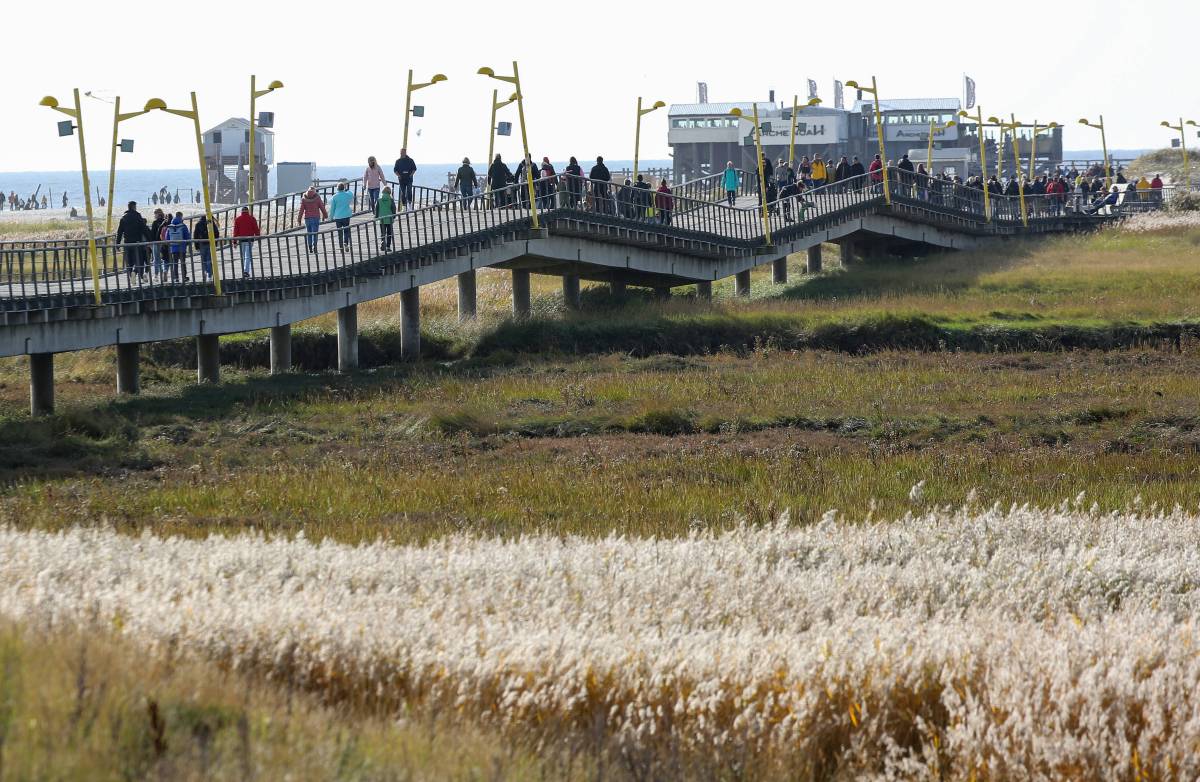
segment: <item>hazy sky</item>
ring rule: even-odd
[[[36,104],[47,93],[67,102],[73,87],[122,97],[124,107],[139,107],[151,96],[186,108],[189,90],[197,90],[204,128],[248,112],[249,73],[287,85],[258,104],[276,114],[276,160],[311,160],[323,165],[358,164],[371,153],[390,163],[400,148],[406,70],[412,66],[419,81],[443,71],[450,81],[415,93],[427,116],[412,121],[409,150],[419,163],[484,158],[492,87],[511,88],[474,73],[483,64],[507,74],[515,57],[520,62],[533,155],[631,158],[635,99],[693,102],[698,81],[708,82],[710,101],[765,99],[770,88],[787,101],[813,77],[830,103],[833,80],[878,78],[883,98],[960,96],[963,71],[975,78],[983,111],[1068,124],[1066,148],[1099,148],[1099,133],[1076,124],[1078,117],[1105,114],[1110,148],[1168,146],[1171,136],[1158,122],[1183,116],[1200,121],[1200,93],[1195,88],[1195,45],[1186,42],[1200,26],[1200,1],[1052,0],[941,4],[862,1],[850,4],[656,2],[553,3],[528,0],[505,3],[257,2],[149,5],[75,0],[13,1],[1,10],[0,57],[8,67],[0,80],[0,103],[4,108],[0,171],[51,170],[76,167],[75,141],[56,137],[57,114]],[[181,118],[158,113],[123,123],[121,136],[137,139],[136,153],[120,157],[122,168],[177,168],[197,165],[191,126]],[[85,120],[92,169],[106,169],[113,107],[85,98]],[[665,109],[644,119],[642,158],[667,158]],[[509,160],[519,158],[519,134],[497,144]],[[882,32],[882,46],[866,42],[870,30]],[[515,106],[501,111],[501,119],[516,121]]]

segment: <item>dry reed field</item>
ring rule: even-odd
[[[568,750],[630,778],[930,779],[1193,779],[1200,771],[1200,663],[1196,655],[1200,560],[1196,514],[1152,508],[1101,515],[1082,496],[1057,508],[944,510],[851,527],[832,514],[808,527],[779,522],[670,539],[527,537],[507,540],[452,537],[424,547],[315,545],[302,538],[269,541],[255,535],[199,541],[122,536],[103,530],[46,533],[0,529],[0,614],[33,627],[107,627],[150,650],[209,661],[370,713],[446,712],[549,752]]]

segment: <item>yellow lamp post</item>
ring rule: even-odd
[[[88,247],[95,301],[98,306],[102,303],[98,260],[95,241],[95,230],[93,208],[90,192],[90,184],[86,159],[86,152],[79,89],[73,89],[74,108],[65,108],[60,106],[58,100],[51,96],[44,96],[38,104],[60,112],[75,121],[59,122],[59,136],[69,135],[77,130],[82,179],[88,226]]]
[[[1035,119],[1032,128],[1028,181],[1032,181],[1035,174],[1035,165],[1038,134],[1044,132],[1050,132],[1059,127],[1058,122],[1051,122],[1043,126]]]
[[[761,211],[765,242],[766,246],[772,244],[768,215],[768,210],[762,147],[761,142],[761,132],[757,106],[755,101],[753,108],[754,135],[756,148],[758,177],[759,183]],[[730,114],[740,118],[746,117],[740,108],[736,107],[731,110]]]
[[[977,106],[977,117],[972,117],[966,110],[960,110],[957,115],[962,118],[976,120],[977,135],[979,143],[979,148],[983,196],[985,217],[990,223],[991,219],[990,200],[986,179],[987,166],[986,161],[986,153],[983,132],[984,125],[981,106]]]
[[[1185,126],[1197,126],[1196,122],[1192,120],[1185,120],[1181,117],[1177,126],[1171,124],[1167,121],[1162,121],[1160,125],[1179,132],[1180,137],[1185,179],[1184,186],[1190,189],[1191,183],[1189,161],[1186,143]]]
[[[1011,121],[1006,123],[996,117],[989,117],[989,121],[997,125],[1003,130],[1009,131],[1011,135],[1014,160],[1014,176],[1017,180],[1022,223],[1027,226],[1028,222],[1024,189],[1024,185],[1020,180],[1019,145],[1016,129],[1023,126],[1015,120],[1015,115],[1011,115]]]
[[[120,113],[120,95],[115,98],[112,142],[106,220],[106,233],[112,234],[112,220],[117,154],[118,150],[125,151],[132,151],[132,142],[121,141],[118,137],[118,127],[120,122],[146,114],[146,110],[124,113]]]
[[[501,101],[498,100],[498,90],[493,90],[493,95],[491,115],[491,124],[489,134],[489,150],[486,164],[490,166],[494,153],[494,145],[495,135],[497,131],[496,117],[498,110],[511,104],[518,100],[518,96],[515,92],[507,100]]]
[[[800,107],[798,104],[798,96],[794,95],[791,119],[789,147],[789,167],[794,167],[795,137],[797,124],[797,120]],[[817,106],[822,102],[820,98],[815,97],[810,99],[806,102],[805,107]]]
[[[256,111],[256,103],[257,99],[264,96],[277,89],[283,88],[283,83],[278,80],[272,81],[264,91],[256,89],[256,76],[251,74],[250,131],[249,136],[248,159],[249,163],[248,178],[247,203],[251,203],[257,200],[255,186],[255,127],[257,118]]]
[[[216,295],[222,295],[221,269],[214,236],[215,226],[212,214],[201,127],[199,119],[196,92],[190,92],[192,109],[188,110],[168,108],[164,101],[156,98],[150,99],[145,105],[145,111],[160,110],[164,112],[193,120],[195,138],[201,175],[202,193],[208,229],[208,240],[213,276],[214,287]]]
[[[409,122],[413,112],[413,108],[411,104],[412,93],[416,91],[440,82],[446,81],[447,77],[443,74],[435,74],[428,82],[418,83],[413,83],[413,71],[408,69],[405,114],[403,134],[403,142],[402,146],[407,150],[408,139]],[[423,116],[423,107],[417,107],[420,111],[419,116]]]
[[[1099,119],[1098,123],[1091,123],[1085,117],[1078,120],[1079,124],[1098,129],[1100,130],[1102,142],[1102,150],[1104,158],[1105,182],[1105,190],[1107,191],[1111,185],[1110,166],[1107,151],[1105,129],[1103,115],[1099,115]]]
[[[942,132],[957,125],[956,121],[950,120],[943,124],[937,124],[935,120],[931,119],[929,133],[928,137],[926,171],[928,176],[933,177],[932,162],[932,157],[933,141],[935,133]]]
[[[873,97],[875,109],[874,113],[878,140],[883,187],[886,204],[891,205],[891,198],[887,162],[887,157],[885,147],[880,102],[877,87],[876,78],[872,75],[871,87],[867,87],[854,80],[845,81],[845,86],[870,93]]]
[[[491,113],[491,120],[489,132],[489,151],[485,162],[485,166],[490,167],[494,154],[494,143],[497,130],[496,118],[498,110],[507,106],[514,102],[518,99],[518,95],[514,92],[507,100],[501,101],[498,100],[498,90],[493,90],[492,106]],[[490,195],[490,179],[485,173],[485,189]]]
[[[532,172],[532,159],[529,152],[525,119],[523,107],[523,92],[520,85],[518,65],[516,60],[512,61],[513,69],[513,76],[497,75],[491,67],[481,67],[476,73],[504,82],[513,84],[516,90],[515,96],[517,103],[524,155],[527,162],[526,167],[526,178],[531,214],[531,224],[533,229],[538,229],[540,225],[536,205],[536,197]]]
[[[666,105],[663,101],[656,101],[651,107],[643,109],[643,98],[639,96],[637,103],[637,112],[635,132],[635,146],[633,164],[633,180],[636,182],[638,174],[639,154],[640,148],[640,129],[642,117]]]

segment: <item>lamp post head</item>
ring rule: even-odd
[[[740,108],[734,107],[729,113],[730,115],[743,118],[744,114]]]
[[[51,108],[56,108],[60,105],[57,99],[52,96],[45,96],[39,101],[39,105]]]
[[[859,84],[856,80],[849,80],[845,82],[845,86],[854,89],[859,89],[861,88]]]
[[[986,120],[990,123],[997,124],[1002,124],[1000,119],[995,116],[991,116]]]
[[[152,98],[146,102],[143,110],[147,112],[155,110],[163,110],[167,108],[166,104],[162,99]]]
[[[957,125],[957,122],[953,120],[950,120],[942,127],[947,128],[953,127]]]
[[[1193,120],[1188,120],[1184,123],[1191,126],[1197,126],[1197,122]]]
[[[1051,122],[1044,126],[1048,129],[1051,129],[1058,128],[1059,124],[1056,122]]]
[[[268,90],[272,90],[279,89],[284,87],[284,85],[281,81],[277,80],[273,80],[268,86]]]
[[[485,66],[478,69],[477,74],[486,76],[490,77],[494,77],[495,73],[493,69]]]
[[[449,78],[445,75],[440,73],[434,75],[431,79],[431,84],[442,82],[447,80]]]
[[[1160,124],[1161,126],[1170,128],[1171,126],[1168,121],[1161,121]]]
[[[1079,124],[1088,125],[1090,126],[1092,124],[1085,118],[1081,118],[1078,120]]]
[[[818,105],[822,103],[821,98],[815,97],[808,100],[806,104],[808,106],[814,106]]]
[[[660,100],[655,102],[651,108],[651,110],[662,108],[666,106],[665,102]]]

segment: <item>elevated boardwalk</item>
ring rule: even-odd
[[[138,344],[161,340],[197,337],[199,381],[218,381],[217,338],[222,334],[271,328],[272,372],[290,370],[290,324],[337,310],[340,370],[357,367],[357,304],[397,293],[401,295],[402,353],[409,358],[419,356],[420,286],[456,276],[461,317],[475,313],[475,270],[485,267],[509,269],[513,276],[513,313],[520,317],[530,311],[529,274],[562,275],[567,306],[578,306],[580,279],[663,289],[696,283],[702,296],[711,295],[711,282],[733,276],[739,293],[748,293],[751,268],[773,263],[776,282],[786,281],[786,256],[807,251],[810,272],[820,269],[822,243],[839,243],[844,258],[891,250],[964,249],[990,237],[1056,233],[1091,228],[1110,217],[1079,214],[1052,200],[1027,199],[1025,221],[1017,198],[995,197],[985,215],[981,192],[946,182],[920,183],[892,172],[890,205],[877,184],[860,177],[769,205],[769,242],[756,196],[743,191],[729,207],[714,176],[675,189],[668,224],[661,208],[666,203],[649,191],[560,178],[556,188],[543,181],[533,208],[513,190],[491,198],[449,199],[440,191],[417,188],[415,209],[398,214],[391,235],[369,214],[356,182],[354,198],[361,211],[345,229],[326,224],[309,236],[295,228],[298,193],[251,205],[267,234],[255,241],[251,276],[243,277],[239,248],[226,239],[235,209],[214,215],[221,237],[216,262],[222,282],[220,295],[204,271],[197,247],[183,247],[173,280],[169,263],[165,281],[141,266],[161,244],[117,245],[107,238],[100,240],[100,305],[96,300],[86,241],[0,243],[0,356],[31,355],[31,409],[36,415],[53,409],[53,354],[117,344],[119,391],[138,391]]]

